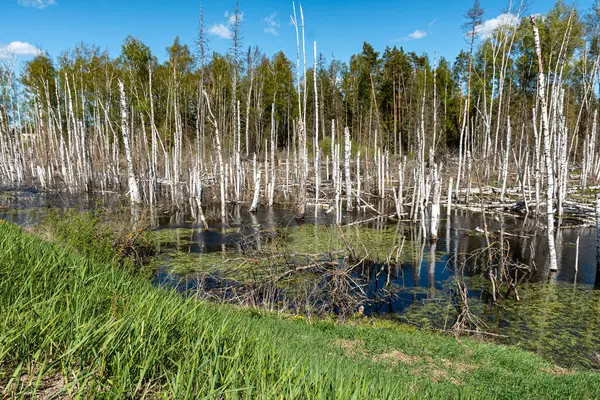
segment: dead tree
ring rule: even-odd
[[[538,96],[541,106],[542,130],[544,148],[543,149],[546,167],[547,179],[546,197],[547,205],[547,233],[549,253],[549,267],[551,271],[557,271],[557,260],[554,239],[554,178],[553,163],[550,152],[550,133],[548,117],[548,110],[545,90],[546,86],[542,60],[541,47],[539,33],[535,19],[532,15],[530,18],[534,32],[535,48],[538,64]]]
[[[121,121],[123,140],[127,163],[128,179],[130,199],[134,203],[141,203],[142,201],[140,195],[138,186],[135,175],[130,141],[131,141],[128,118],[127,105],[123,83],[119,79],[118,83],[120,94],[120,105]]]

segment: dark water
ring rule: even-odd
[[[421,240],[421,232],[415,224],[407,221],[394,222],[383,218],[360,225],[376,231],[382,229],[394,229],[408,240],[421,245],[423,253],[402,260],[402,268],[392,272],[391,282],[403,289],[420,288],[428,290],[415,293],[399,294],[387,304],[378,304],[376,312],[400,312],[416,301],[426,300],[445,288],[444,283],[453,276],[458,254],[471,253],[486,246],[485,236],[477,231],[483,224],[483,216],[478,213],[457,210],[448,218],[443,216],[436,244]],[[559,266],[559,273],[551,273],[547,267],[547,243],[543,226],[539,221],[498,214],[494,216],[486,215],[490,241],[496,241],[503,237],[510,245],[509,253],[512,260],[535,266],[535,272],[529,281],[544,283],[552,282],[575,283],[592,288],[596,280],[595,228],[586,227],[557,229],[556,244]],[[245,212],[233,213],[228,225],[210,224],[210,231],[204,231],[200,225],[192,221],[191,215],[182,212],[158,217],[156,230],[172,229],[193,230],[185,239],[184,243],[166,242],[162,248],[197,254],[226,251],[244,251],[244,243],[239,238],[261,228],[310,226],[316,224],[331,224],[332,216],[320,212],[317,218],[311,212],[301,221],[295,219],[292,210],[264,209],[253,215]],[[385,286],[388,280],[387,274],[376,274],[382,265],[374,263],[368,273],[372,278],[369,293]],[[351,214],[345,218],[347,223],[367,218],[363,215]],[[577,258],[576,243],[579,236],[579,252]],[[576,257],[578,262],[577,273],[575,264]],[[270,240],[267,235],[263,240]]]
[[[594,228],[584,227],[559,228],[556,237],[559,272],[548,271],[547,242],[543,225],[539,221],[499,214],[487,215],[487,220],[490,241],[508,240],[510,259],[534,267],[534,273],[518,288],[520,301],[516,301],[513,296],[493,304],[488,282],[478,277],[467,278],[471,311],[481,319],[483,331],[501,335],[493,340],[518,346],[538,353],[563,367],[600,369],[600,291],[596,290],[598,278]],[[451,327],[457,312],[451,297],[456,266],[461,254],[469,254],[486,246],[485,237],[478,231],[483,225],[483,214],[457,210],[442,220],[438,240],[435,244],[423,240],[419,226],[406,221],[394,222],[383,218],[360,225],[376,232],[395,231],[413,245],[415,251],[404,253],[400,266],[390,267],[381,262],[366,263],[355,270],[355,276],[366,282],[368,299],[364,304],[365,313],[423,327],[441,329]],[[175,246],[176,250],[186,253],[196,253],[198,257],[213,252],[233,252],[244,253],[245,249],[239,238],[254,232],[253,245],[257,242],[269,243],[270,237],[260,232],[263,228],[286,226],[302,235],[314,229],[315,237],[319,237],[317,226],[331,224],[331,217],[322,213],[317,217],[311,216],[301,221],[295,220],[292,212],[281,210],[262,210],[254,216],[244,213],[234,214],[227,228],[240,228],[223,232],[223,226],[213,226],[209,232],[203,232],[198,225],[186,221],[188,217],[174,215],[160,219],[159,229],[187,228],[195,229],[187,241]],[[198,280],[196,272],[177,274],[172,271],[170,257],[165,257],[154,278],[157,285],[176,285],[182,290],[195,290],[228,285],[228,280]],[[346,223],[367,217],[352,213],[346,217]],[[575,245],[579,237],[579,250]]]
[[[556,244],[559,267],[558,273],[549,272],[548,265],[547,241],[544,230],[538,221],[523,219],[505,215],[497,215],[491,219],[489,214],[487,218],[490,241],[498,241],[502,237],[508,241],[511,260],[521,262],[535,267],[535,272],[528,281],[542,283],[556,282],[581,284],[591,289],[596,280],[595,228],[578,228],[558,229],[556,237]],[[396,274],[392,281],[406,290],[397,295],[387,303],[374,305],[377,312],[401,312],[412,303],[430,301],[446,293],[442,292],[446,287],[444,283],[453,276],[460,254],[472,253],[487,245],[485,237],[475,230],[483,226],[483,215],[470,212],[454,211],[451,216],[442,221],[439,238],[436,244],[425,243],[422,257],[403,263],[403,274]],[[371,292],[386,285],[387,277],[384,273],[372,282]],[[418,240],[419,233],[409,227],[404,229],[405,234],[413,240]],[[576,243],[579,236],[578,272],[575,263],[577,257]],[[410,291],[411,288],[427,288],[426,292],[422,290]]]
[[[534,267],[534,271],[519,289],[520,301],[514,300],[514,296],[492,305],[488,284],[474,273],[467,280],[471,309],[483,322],[485,331],[503,336],[496,340],[534,351],[563,366],[582,368],[600,368],[600,291],[593,289],[598,280],[594,228],[572,227],[557,230],[556,237],[559,271],[554,274],[547,269],[547,245],[543,224],[536,220],[500,214],[487,214],[487,224],[491,242],[508,241],[510,260]],[[209,223],[209,231],[204,231],[190,210],[175,211],[165,207],[150,211],[146,209],[131,212],[122,196],[74,197],[57,193],[38,194],[34,190],[3,195],[0,218],[24,225],[36,225],[51,209],[71,209],[90,210],[99,206],[113,210],[122,209],[124,218],[144,219],[161,239],[157,244],[157,254],[151,259],[154,270],[153,280],[156,285],[175,287],[183,291],[210,291],[214,289],[226,294],[229,288],[240,284],[226,279],[227,264],[200,279],[203,261],[218,256],[228,258],[261,254],[278,238],[288,252],[321,253],[332,230],[333,212],[309,210],[303,220],[294,219],[294,211],[263,208],[253,215],[238,207],[230,207],[228,223]],[[374,246],[368,251],[381,256],[354,269],[354,277],[365,285],[365,314],[376,315],[429,328],[447,328],[452,325],[456,311],[451,296],[455,272],[462,254],[470,254],[486,246],[486,239],[479,231],[484,225],[483,214],[456,210],[447,219],[443,209],[438,241],[434,243],[423,239],[421,227],[408,221],[392,221],[374,214],[349,213],[343,218],[346,224],[366,219],[370,221],[360,224],[360,234],[369,237]],[[391,246],[385,241],[403,237],[412,250],[401,253],[400,264],[388,267],[383,256]],[[183,269],[176,268],[181,256],[196,267]],[[278,289],[277,296],[291,297],[289,289]],[[217,215],[218,211],[209,207],[205,212],[206,216]],[[280,240],[282,228],[287,232],[287,239]],[[579,237],[579,248],[577,253],[576,242]]]

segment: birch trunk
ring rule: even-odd
[[[504,198],[508,173],[508,167],[510,151],[511,128],[510,115],[507,118],[507,125],[506,146],[502,171],[502,187],[501,191],[500,202],[502,203],[504,202]]]
[[[432,200],[430,208],[430,240],[437,240],[440,220],[440,209],[441,189],[441,185],[438,168],[437,164],[434,164],[433,169],[432,196]]]
[[[314,159],[315,181],[315,215],[317,214],[319,199],[321,180],[320,164],[319,139],[319,102],[317,80],[317,44],[315,40],[314,45],[314,66],[313,70],[314,76],[313,80],[314,85],[315,105],[315,125],[314,148]]]
[[[270,162],[271,166],[269,187],[268,196],[268,205],[271,207],[274,203],[274,199],[276,180],[275,152],[276,150],[276,133],[275,110],[275,105],[276,104],[272,103],[272,118],[271,125],[272,125],[270,141],[271,141],[271,145]]]
[[[150,193],[150,203],[152,204],[156,198],[158,190],[158,186],[157,169],[158,161],[157,134],[157,130],[155,125],[154,112],[154,106],[152,86],[152,68],[149,64],[149,86],[150,108],[151,137],[151,151],[150,174],[150,180],[152,189]]]
[[[141,203],[141,199],[134,171],[133,158],[130,143],[130,135],[128,123],[127,105],[123,83],[119,79],[118,83],[120,94],[120,107],[122,131],[124,147],[127,163],[128,179],[130,198],[133,203]]]
[[[346,211],[352,211],[353,207],[352,202],[352,191],[351,168],[350,162],[351,152],[351,145],[349,128],[347,126],[344,131],[345,141],[345,169],[346,203]]]
[[[451,176],[449,182],[448,187],[447,204],[447,208],[446,213],[447,217],[450,217],[451,213],[452,199],[452,189],[453,179]]]
[[[361,157],[360,151],[358,151],[356,161],[356,178],[357,182],[356,199],[358,211],[360,211],[360,206],[361,186],[361,178],[360,167],[361,169],[360,162],[360,155]]]
[[[261,174],[260,167],[257,166],[256,153],[254,153],[254,158],[253,162],[254,170],[254,193],[252,202],[249,211],[252,213],[257,211],[260,196]]]
[[[538,94],[541,106],[541,112],[543,131],[544,156],[546,165],[547,181],[546,195],[547,207],[547,233],[549,256],[549,267],[551,271],[558,271],[556,252],[554,238],[554,211],[553,207],[554,195],[554,181],[553,162],[551,158],[550,147],[550,132],[548,118],[548,109],[546,101],[545,82],[545,76],[543,70],[541,47],[539,33],[534,17],[532,15],[531,22],[533,27],[535,43],[535,49],[538,61]]]
[[[536,108],[533,108],[532,114],[533,120],[533,128],[535,144],[534,145],[534,169],[535,167],[534,175],[535,195],[536,209],[536,213],[539,212],[540,200],[541,171],[540,141],[539,135],[537,127],[537,113]]]
[[[221,217],[224,222],[226,219],[226,202],[225,179],[225,170],[223,160],[222,152],[220,135],[219,130],[218,123],[212,111],[209,98],[205,90],[204,89],[203,94],[206,100],[208,112],[209,112],[209,120],[213,126],[215,131],[215,138],[217,150],[219,173],[220,200],[221,202]]]

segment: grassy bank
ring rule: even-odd
[[[66,247],[48,243],[12,225],[0,222],[0,392],[3,397],[64,396],[119,398],[130,397],[203,398],[358,398],[596,398],[600,397],[600,375],[589,372],[561,370],[530,353],[516,349],[467,340],[459,341],[446,337],[417,331],[344,325],[322,322],[311,324],[300,318],[286,319],[185,299],[176,293],[157,289],[146,280],[113,264],[93,261]]]

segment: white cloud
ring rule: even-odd
[[[232,32],[230,28],[232,25],[236,23],[236,18],[240,23],[243,19],[243,13],[241,13],[237,16],[234,14],[228,13],[230,12],[226,10],[224,14],[224,18],[228,19],[226,23],[217,23],[213,25],[208,28],[208,33],[211,35],[216,36],[220,38],[227,39],[232,39]]]
[[[274,13],[264,18],[264,22],[267,26],[268,27],[264,28],[264,32],[267,33],[277,36],[279,34],[277,30],[280,26],[280,25],[279,21],[275,19],[278,13]]]
[[[232,35],[231,31],[228,26],[227,26],[223,24],[215,24],[208,28],[208,33],[215,36],[225,39],[231,39]]]
[[[426,36],[427,34],[425,31],[421,30],[417,30],[412,33],[408,35],[409,38],[417,40],[422,38]]]
[[[41,9],[43,9],[49,6],[57,4],[55,0],[18,0],[18,4],[19,4],[25,7],[31,7]]]
[[[505,27],[513,27],[519,24],[519,17],[511,13],[505,13],[493,18],[485,21],[481,24],[477,26],[475,30],[481,39],[486,39],[492,36],[493,31],[502,26]]]
[[[421,39],[427,36],[427,32],[422,30],[415,30],[415,31],[406,36],[396,39],[392,40],[392,42],[403,42],[411,40],[416,40]]]
[[[32,56],[36,56],[42,53],[42,51],[36,47],[26,42],[14,41],[6,45],[0,45],[0,58],[7,58],[13,55],[16,56],[24,56],[28,57]]]
[[[268,28],[264,28],[264,32],[270,34],[275,35],[273,36],[278,36],[279,34],[277,30],[275,28],[267,27]]]

